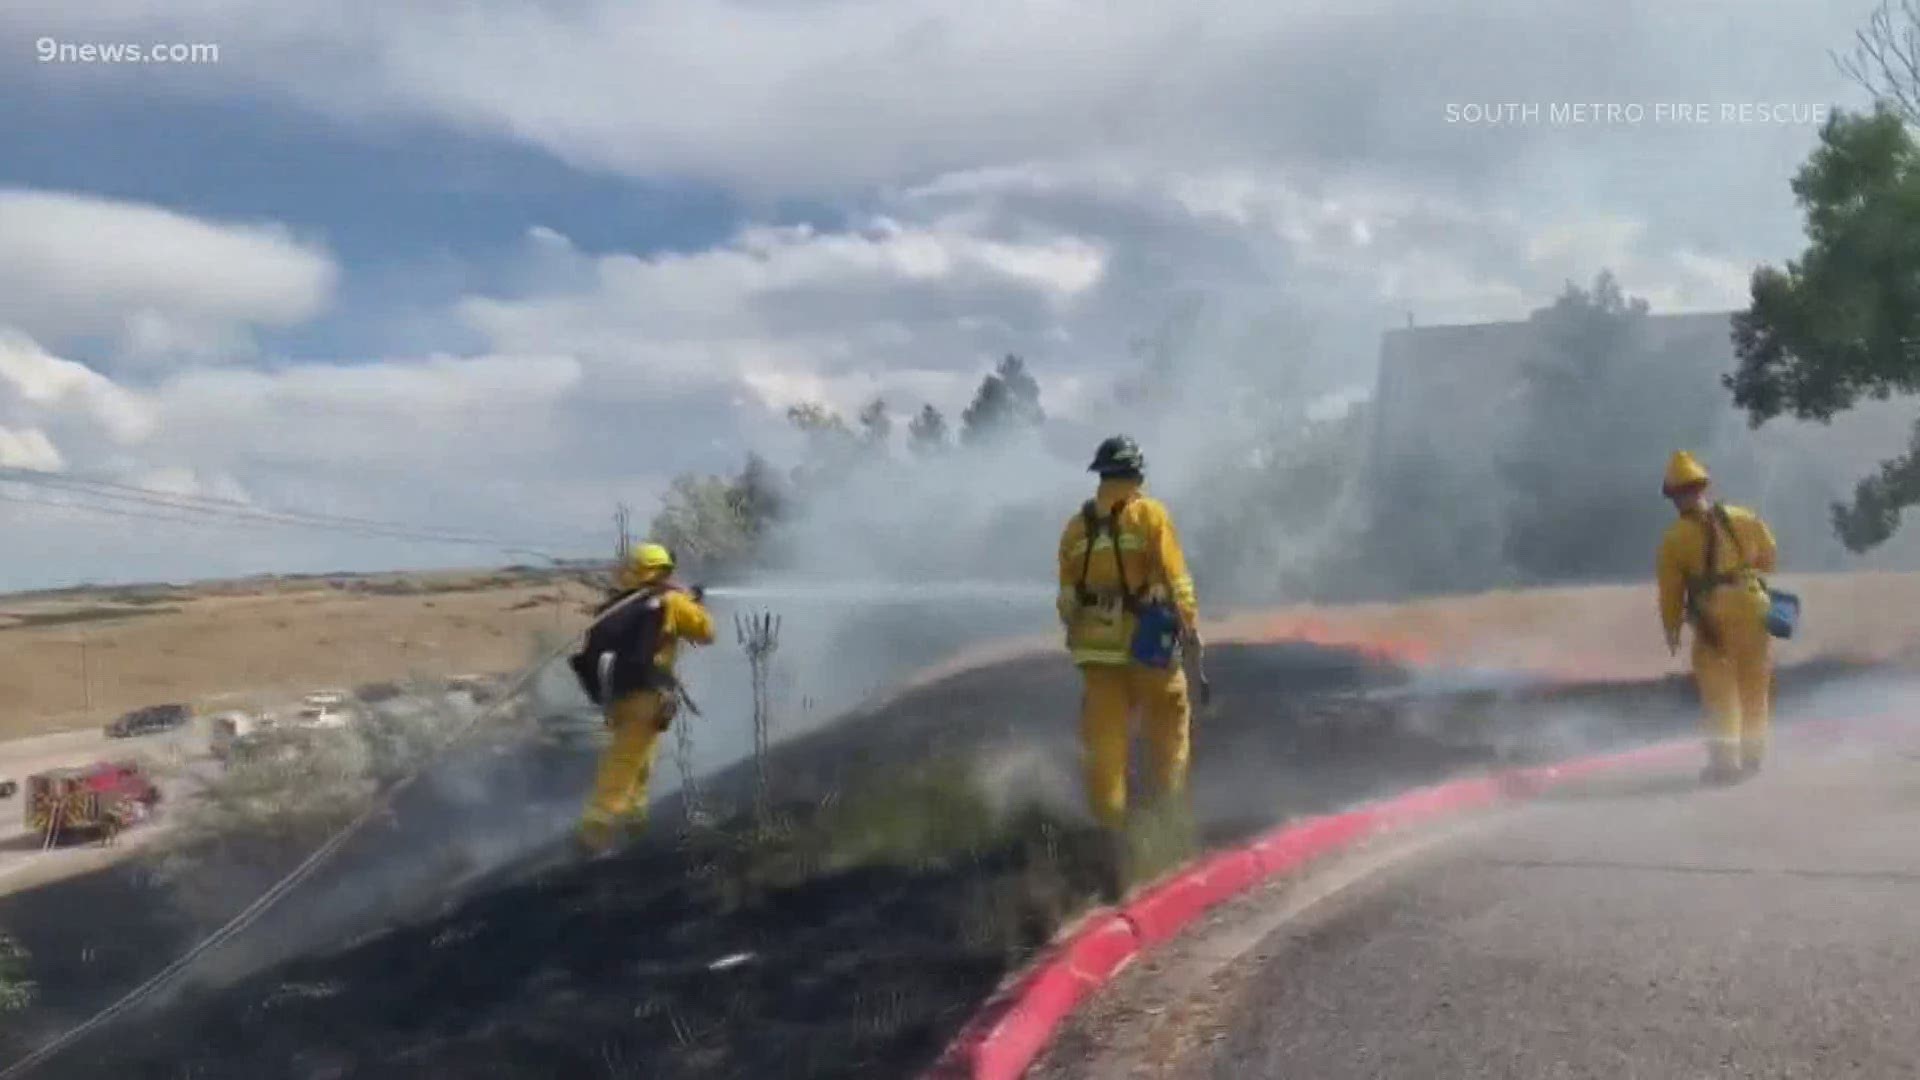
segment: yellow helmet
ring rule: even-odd
[[[1704,486],[1711,480],[1707,470],[1689,453],[1683,450],[1674,452],[1669,462],[1662,483],[1662,494],[1671,497],[1687,488]]]
[[[631,548],[626,565],[621,568],[619,576],[619,587],[629,589],[636,588],[662,577],[671,572],[675,565],[674,557],[668,548],[656,543],[644,543]]]
[[[669,549],[663,545],[655,543],[644,543],[634,548],[630,556],[630,563],[637,570],[672,570],[675,564],[674,558]]]

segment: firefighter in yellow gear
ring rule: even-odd
[[[1708,472],[1692,455],[1680,450],[1671,457],[1661,489],[1679,513],[1661,540],[1657,560],[1660,615],[1670,653],[1677,653],[1683,622],[1694,626],[1691,664],[1706,716],[1708,761],[1702,780],[1724,784],[1759,771],[1767,749],[1771,715],[1772,678],[1771,641],[1765,622],[1770,599],[1760,575],[1774,571],[1777,559],[1776,542],[1767,525],[1751,510],[1707,500]]]
[[[597,699],[605,701],[605,716],[613,739],[599,761],[596,778],[579,827],[579,840],[589,851],[602,852],[614,846],[624,831],[644,825],[648,807],[648,787],[660,735],[668,729],[679,707],[678,683],[674,671],[680,642],[703,645],[714,641],[714,623],[696,590],[688,591],[670,580],[675,561],[666,547],[650,543],[637,546],[618,575],[616,595],[601,612],[626,599],[621,609],[606,616],[612,635],[603,644],[590,633],[585,661],[597,669]],[[611,646],[603,662],[601,645]]]
[[[1162,503],[1143,494],[1145,460],[1134,440],[1120,435],[1103,441],[1089,470],[1100,476],[1094,499],[1066,524],[1060,540],[1058,613],[1066,632],[1068,649],[1084,680],[1080,724],[1087,795],[1093,815],[1107,828],[1124,828],[1127,812],[1127,771],[1132,713],[1142,713],[1153,782],[1162,798],[1184,795],[1188,768],[1191,709],[1186,678],[1177,653],[1165,668],[1139,663],[1130,648],[1143,604],[1172,604],[1185,645],[1199,647],[1197,597],[1171,517]]]

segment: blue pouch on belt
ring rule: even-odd
[[[1790,638],[1796,628],[1800,612],[1800,600],[1796,594],[1770,588],[1763,579],[1756,579],[1768,596],[1768,608],[1764,620],[1768,633],[1775,638]],[[1737,548],[1742,567],[1748,566],[1747,556],[1736,529],[1724,505],[1715,503],[1710,511]],[[1717,566],[1715,554],[1719,531],[1709,526],[1706,531],[1705,565],[1710,569]]]
[[[1172,666],[1178,645],[1180,624],[1177,612],[1171,604],[1151,603],[1141,605],[1136,614],[1136,627],[1130,645],[1130,653],[1133,659],[1144,666],[1163,669]]]
[[[1769,606],[1765,621],[1769,634],[1777,638],[1791,638],[1796,627],[1800,612],[1800,601],[1797,595],[1780,590],[1768,589]]]

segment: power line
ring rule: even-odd
[[[16,494],[7,500],[191,524],[249,524],[340,532],[378,538],[506,549],[533,550],[515,540],[459,532],[430,526],[416,526],[355,517],[273,509],[217,497],[181,495],[102,480],[0,466],[0,480],[64,492],[70,497],[82,495],[109,501],[105,504],[30,498]]]
[[[61,474],[0,467],[0,478],[30,485],[75,491],[119,502],[129,502],[221,517],[364,532],[368,534],[391,534],[403,539],[444,539],[456,542],[472,542],[493,546],[510,545],[515,542],[493,537],[481,537],[445,529],[254,506],[238,501],[174,493]]]
[[[268,515],[305,521],[422,533],[460,535],[454,530],[345,515],[278,509],[240,500],[214,496],[163,491],[116,482],[98,477],[0,466],[0,478],[19,480],[25,482],[97,491],[109,497],[125,497],[141,501],[160,499],[173,503],[189,504],[223,512],[234,511],[251,515]]]
[[[162,514],[148,513],[122,508],[40,498],[25,495],[0,492],[0,501],[73,510],[82,510],[144,520],[162,521],[194,525],[206,525],[212,523],[203,518],[183,517]],[[240,523],[250,524],[260,528],[260,523]]]
[[[366,537],[452,544],[500,549],[510,545],[510,541],[372,529],[282,518],[264,514],[256,515],[211,512],[203,508],[152,500],[129,500],[122,504],[103,504],[80,501],[72,497],[85,492],[66,492],[68,499],[39,498],[18,494],[4,496],[6,501],[39,505],[53,508],[88,511],[132,518],[202,526],[273,528],[339,532]],[[166,513],[151,509],[135,509],[141,506],[151,506],[179,512]]]

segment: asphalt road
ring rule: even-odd
[[[1913,1077],[1920,1069],[1920,732],[1910,729],[1857,742],[1783,743],[1767,773],[1736,789],[1702,790],[1692,770],[1594,783],[1483,819],[1417,850],[1375,852],[1372,865],[1302,901],[1311,881],[1278,886],[1229,909],[1163,955],[1125,975],[1073,1024],[1034,1073],[1039,1077],[1312,1077],[1318,1080],[1460,1077]]]
[[[19,781],[20,791],[0,803],[0,894],[99,868],[148,843],[165,828],[167,806],[189,791],[195,771],[213,768],[207,758],[207,731],[205,718],[197,718],[190,724],[174,731],[120,739],[106,738],[99,728],[0,742],[0,777]],[[36,772],[106,760],[139,759],[154,767],[162,792],[161,814],[125,831],[110,848],[90,843],[72,843],[44,852],[38,835],[25,828],[26,778]]]

